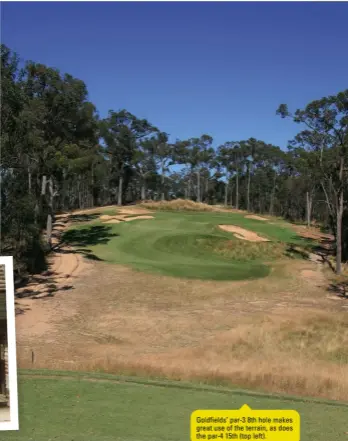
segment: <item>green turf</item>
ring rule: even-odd
[[[103,224],[97,219],[88,224],[79,226],[66,232],[63,237],[66,242],[87,253],[89,257],[116,263],[129,265],[138,270],[147,271],[178,277],[219,280],[231,280],[254,279],[266,276],[270,273],[270,262],[274,256],[275,248],[281,246],[285,256],[290,244],[305,245],[304,241],[282,222],[275,224],[246,218],[240,213],[173,213],[157,212],[152,220],[138,220],[116,224]],[[218,228],[218,224],[233,224],[254,231],[271,240],[269,243],[253,243],[238,239],[231,233],[224,232]]]
[[[143,381],[99,374],[90,375],[80,374],[45,372],[41,371],[28,376],[28,372],[19,376],[19,432],[8,432],[2,439],[13,441],[189,441],[190,413],[197,409],[237,409],[246,404],[255,409],[295,409],[301,414],[301,441],[332,441],[346,439],[344,434],[348,429],[347,424],[348,404],[255,394],[245,391],[220,388],[195,386],[187,383]],[[46,375],[45,379],[39,375]]]

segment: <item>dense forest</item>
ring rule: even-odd
[[[2,44],[1,49],[1,233],[0,255],[14,255],[16,271],[20,273],[40,271],[45,265],[45,256],[50,247],[50,233],[56,212],[113,204],[125,204],[143,200],[164,200],[183,198],[210,204],[221,204],[262,214],[281,216],[290,221],[304,221],[308,226],[315,222],[332,232],[336,239],[336,272],[341,274],[341,262],[348,259],[348,89],[333,96],[321,98],[292,113],[284,103],[274,113],[274,118],[289,118],[299,124],[299,134],[285,146],[276,146],[259,139],[229,140],[217,147],[209,134],[197,134],[196,138],[169,142],[169,136],[147,120],[139,118],[125,109],[111,110],[105,118],[100,117],[94,104],[89,101],[87,88],[83,81],[31,60],[22,67],[16,54]],[[48,234],[43,244],[41,233],[45,228]]]

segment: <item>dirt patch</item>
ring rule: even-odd
[[[115,219],[112,219],[105,221],[102,223],[111,224],[117,224],[122,222],[121,220]]]
[[[260,236],[256,233],[237,226],[231,225],[219,225],[219,228],[225,231],[233,233],[237,238],[253,242],[269,242],[269,240]]]
[[[141,216],[136,216],[128,218],[123,219],[127,222],[132,221],[138,219],[153,219],[154,217],[155,216],[139,215]]]
[[[267,221],[268,219],[262,217],[257,215],[248,215],[246,216],[245,217],[245,218],[257,220],[263,221]]]
[[[310,270],[303,270],[302,272],[301,270],[301,275],[306,279],[312,281],[322,281],[323,279],[322,273],[318,271]]]
[[[330,234],[322,233],[318,228],[312,227],[309,228],[305,226],[299,225],[293,225],[292,228],[297,232],[299,236],[310,239],[329,242],[334,240],[334,236]]]

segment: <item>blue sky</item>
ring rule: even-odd
[[[292,2],[219,3],[207,2],[134,2],[126,3],[104,2],[6,2],[2,4],[2,42],[19,53],[20,57],[49,65],[84,80],[101,116],[105,116],[108,110],[125,108],[140,117],[147,118],[162,130],[170,134],[172,140],[199,136],[206,133],[213,137],[215,147],[225,142],[255,137],[284,148],[298,130],[298,126],[274,115],[279,103],[288,103],[291,109],[295,109],[323,96],[336,93],[348,87],[348,31],[348,3]]]

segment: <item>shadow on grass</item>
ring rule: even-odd
[[[323,263],[326,263],[334,272],[334,268],[328,257],[336,255],[335,254],[334,240],[327,238],[315,239],[300,235],[293,236],[292,239],[297,241],[300,240],[304,246],[302,246],[303,250],[300,250],[298,244],[294,243],[290,243],[287,251],[290,253],[296,254],[300,257],[307,259],[309,258],[308,253],[312,253],[320,257]]]
[[[49,278],[39,277],[35,277],[32,281],[34,284],[34,286],[29,286],[25,289],[20,292],[15,294],[15,297],[19,299],[27,298],[36,299],[40,299],[49,297],[53,297],[57,291],[66,291],[74,289],[72,284],[68,284],[61,286],[55,279],[55,277],[62,277],[54,273],[52,273]],[[22,314],[27,310],[16,309],[16,314]],[[68,275],[66,278],[72,277]]]
[[[291,244],[293,243],[289,244],[285,251],[285,255],[288,257],[293,258],[300,258],[308,260],[309,259],[308,254],[309,253],[302,250],[295,244]]]
[[[348,300],[348,280],[346,281],[329,284],[328,291],[336,295],[337,295],[337,297]]]
[[[98,212],[99,213],[83,214],[69,215],[69,222],[76,223],[83,222],[87,222],[98,219],[102,214],[100,211],[100,213]]]
[[[92,226],[81,229],[74,229],[63,233],[62,240],[65,244],[75,247],[80,247],[93,246],[102,244],[106,244],[114,237],[118,237],[119,235],[112,232],[112,227],[106,226]]]

